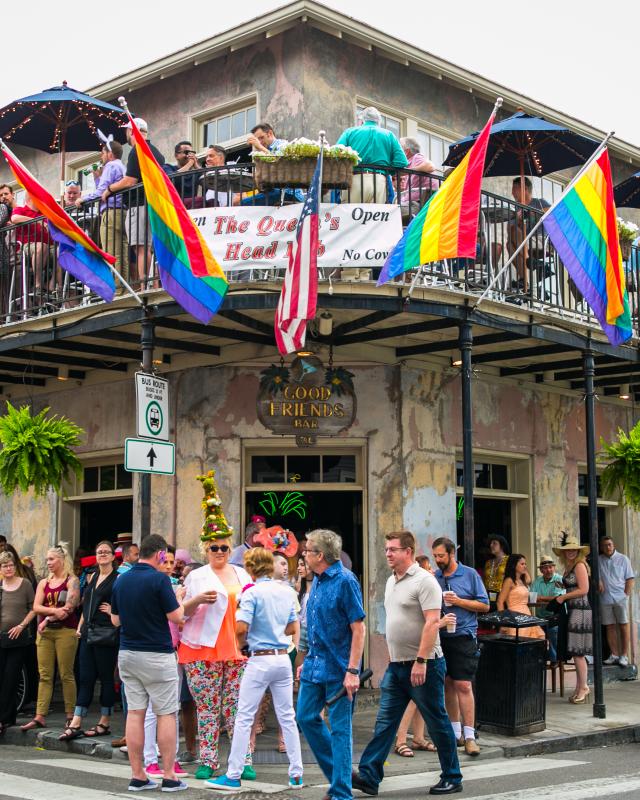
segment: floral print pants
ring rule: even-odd
[[[219,765],[219,757],[218,746],[221,727],[223,723],[230,739],[232,738],[238,700],[240,683],[246,662],[232,660],[215,662],[197,661],[184,665],[190,691],[196,704],[197,712],[200,749],[200,762],[217,771]],[[246,763],[251,763],[251,755],[247,754]]]

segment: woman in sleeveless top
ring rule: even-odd
[[[37,640],[38,667],[40,678],[35,716],[28,724],[21,726],[22,730],[45,727],[53,690],[56,665],[62,685],[65,711],[68,725],[73,715],[76,699],[76,686],[74,674],[74,664],[78,643],[76,632],[78,617],[76,610],[80,602],[79,582],[73,571],[73,561],[65,544],[61,543],[47,551],[46,563],[49,573],[48,577],[40,581],[36,591],[33,610],[40,616]]]
[[[521,554],[513,554],[509,556],[506,566],[504,581],[497,602],[497,607],[500,612],[506,609],[527,616],[532,616],[528,605],[529,587],[531,580],[527,570],[526,558]],[[541,627],[536,626],[528,628],[524,628],[518,631],[518,638],[534,638],[545,639],[545,634]],[[504,627],[499,630],[503,634],[516,636],[516,629]]]
[[[509,545],[504,537],[495,535],[489,538],[489,545],[491,556],[485,563],[483,580],[488,593],[489,592],[497,594],[501,591],[510,549]],[[495,600],[495,597],[489,599]]]
[[[59,739],[66,742],[82,736],[93,737],[110,735],[110,719],[115,701],[115,689],[114,678],[117,661],[119,638],[110,618],[112,589],[118,574],[114,564],[115,552],[113,544],[107,540],[97,543],[95,551],[98,571],[88,576],[82,603],[82,612],[76,633],[79,639],[78,674],[78,696],[73,718]],[[100,718],[97,724],[85,732],[82,728],[82,720],[86,716],[94,695],[95,684],[99,677],[101,685],[100,696]],[[99,634],[104,634],[105,638],[103,642],[90,642],[88,636],[90,627]]]
[[[582,546],[576,537],[563,533],[561,546],[552,550],[559,556],[564,566],[563,583],[567,593],[554,599],[559,603],[565,603],[567,610],[566,643],[565,649],[567,661],[572,657],[576,668],[577,683],[575,692],[568,701],[575,704],[585,704],[591,693],[587,683],[587,665],[586,656],[592,654],[592,613],[588,598],[589,584],[589,568],[586,562],[586,556],[589,552],[589,546]]]

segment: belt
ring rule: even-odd
[[[267,649],[265,650],[259,650],[251,652],[251,656],[281,655],[287,655],[287,649]]]

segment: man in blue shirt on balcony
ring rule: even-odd
[[[308,534],[304,554],[307,566],[316,576],[307,605],[307,629],[309,649],[300,673],[300,688],[297,707],[298,722],[322,770],[330,784],[328,795],[334,800],[352,800],[352,702],[360,684],[360,665],[364,646],[365,628],[361,589],[353,573],[343,568],[340,558],[342,539],[332,531],[320,529]],[[327,700],[337,694],[343,687],[347,690],[345,695],[329,706],[330,734],[320,715]]]

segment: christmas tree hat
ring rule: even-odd
[[[201,505],[204,513],[204,522],[202,528],[201,541],[206,542],[217,539],[230,538],[233,534],[233,529],[228,523],[224,514],[215,479],[215,470],[209,470],[206,475],[197,476],[197,480],[201,481],[204,492],[204,497]]]

